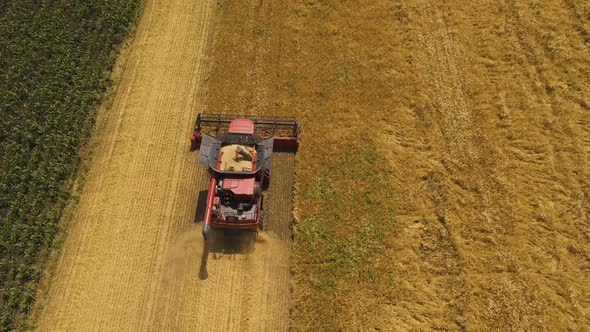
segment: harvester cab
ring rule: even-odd
[[[198,114],[191,140],[191,150],[199,149],[198,163],[208,168],[210,175],[203,229],[203,237],[207,239],[211,229],[254,231],[264,228],[263,191],[269,187],[270,183],[273,151],[296,151],[299,144],[299,125],[294,118],[280,117],[239,116],[218,114]]]

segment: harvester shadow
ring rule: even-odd
[[[204,280],[208,279],[207,262],[208,262],[209,250],[209,246],[206,240],[203,243],[203,248],[201,260],[200,264],[199,275],[200,280]]]
[[[257,234],[256,232],[243,232],[229,235],[219,230],[211,230],[209,234],[208,239],[204,241],[199,274],[199,278],[205,281],[208,277],[207,264],[209,259],[209,255],[213,254],[214,258],[219,258],[230,255],[243,255],[248,254],[254,251]]]

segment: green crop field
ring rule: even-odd
[[[0,266],[0,331],[22,328],[25,316],[34,302],[37,285],[43,270],[44,256],[56,233],[59,216],[69,195],[68,181],[79,166],[78,149],[86,142],[94,122],[96,107],[108,83],[108,73],[116,58],[118,47],[138,15],[141,2],[137,0],[97,0],[83,1],[61,0],[54,1],[34,0],[15,1],[1,0],[0,5]]]

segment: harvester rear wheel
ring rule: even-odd
[[[260,210],[259,221],[259,225],[258,223],[259,228],[261,231],[264,230],[264,210]]]
[[[271,171],[269,168],[265,168],[263,171],[262,188],[262,190],[266,190],[268,189],[270,185],[270,181]]]

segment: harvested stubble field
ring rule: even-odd
[[[292,329],[297,330],[405,330],[409,329],[534,330],[584,329],[590,326],[590,109],[590,6],[582,1],[373,1],[361,3],[352,1],[223,1],[216,29],[214,63],[208,84],[208,108],[218,111],[245,110],[298,116],[304,127],[304,139],[298,155],[292,271]]]
[[[294,330],[578,330],[590,327],[590,99],[590,7],[582,1],[370,1],[223,1],[198,4],[180,0],[161,3],[147,1],[113,110],[109,111],[81,202],[40,321],[41,329],[120,329],[284,330],[289,326]],[[292,245],[286,230],[291,208],[289,193],[294,179],[278,177],[281,193],[271,191],[278,227],[251,254],[204,256],[196,226],[189,222],[197,206],[196,192],[205,188],[206,176],[187,149],[192,117],[199,111],[297,116],[305,130],[298,156],[278,155],[285,174],[297,171]],[[213,33],[209,57],[202,57],[207,33]],[[196,279],[203,261],[208,264],[208,280]]]

